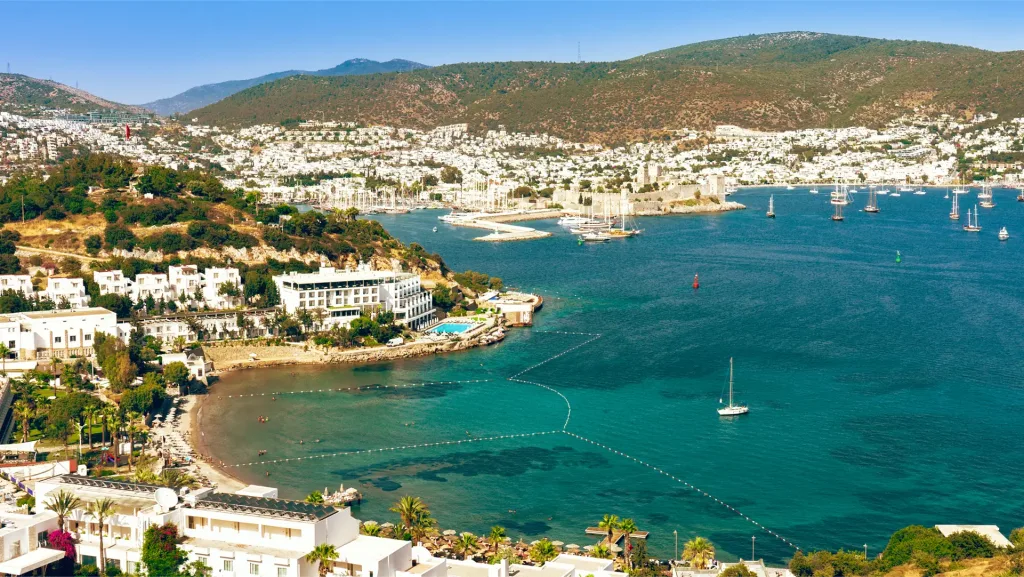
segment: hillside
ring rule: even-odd
[[[1024,52],[995,53],[968,47],[925,42],[875,39],[805,32],[792,32],[739,37],[681,46],[618,62],[576,63],[515,62],[454,64],[399,74],[352,77],[291,77],[256,86],[193,113],[201,122],[219,124],[276,123],[289,118],[310,118],[321,113],[334,119],[424,128],[465,121],[474,131],[502,126],[521,131],[542,131],[574,139],[614,142],[658,136],[662,131],[683,128],[709,129],[718,124],[737,124],[749,128],[773,130],[855,124],[876,125],[908,111],[969,115],[976,111],[1024,114]]]
[[[247,88],[279,79],[296,75],[333,76],[358,75],[409,71],[427,68],[424,65],[406,60],[395,59],[385,62],[380,62],[361,58],[348,60],[334,67],[314,71],[292,70],[277,72],[250,79],[228,81],[198,86],[171,97],[140,105],[149,110],[165,116],[177,113],[188,112],[216,102]]]
[[[136,112],[144,112],[141,108],[117,103],[100,98],[85,91],[48,80],[37,79],[19,74],[0,74],[0,108],[19,109],[24,107],[43,108],[57,108],[68,109],[74,112],[85,112],[101,109],[112,109]]]

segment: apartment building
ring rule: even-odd
[[[202,291],[203,279],[196,265],[181,265],[179,266],[169,266],[168,271],[169,282],[174,292],[176,297],[180,302],[183,294],[187,300],[193,300],[198,290]]]
[[[435,318],[431,294],[422,288],[418,275],[400,272],[371,270],[365,265],[361,265],[355,271],[339,271],[332,267],[321,267],[317,273],[291,273],[274,277],[283,307],[290,314],[304,309],[325,311],[324,326],[347,326],[363,312],[369,313],[375,310],[393,311],[397,321],[414,329],[418,329],[430,323]]]
[[[220,311],[180,312],[163,315],[142,317],[139,322],[144,335],[151,336],[170,346],[178,337],[182,337],[188,342],[219,340],[231,338],[252,338],[272,335],[271,320],[276,309],[251,309],[243,311]],[[243,320],[243,325],[239,325],[239,320]]]
[[[216,577],[304,577],[317,574],[317,568],[304,560],[305,555],[322,543],[335,545],[340,557],[329,574],[335,576],[382,577],[409,577],[413,564],[411,542],[359,535],[359,521],[352,517],[351,510],[277,498],[277,489],[251,486],[236,493],[218,493],[207,487],[179,496],[169,489],[142,483],[111,481],[74,475],[64,475],[36,482],[36,502],[44,502],[49,494],[62,490],[72,492],[85,503],[106,497],[117,501],[117,513],[106,520],[103,530],[107,562],[126,572],[137,572],[146,528],[170,522],[177,525],[190,561],[202,560]],[[77,552],[80,563],[95,563],[99,555],[99,526],[94,517],[78,509],[68,520],[68,529],[78,540]]]
[[[25,297],[30,297],[35,294],[35,290],[29,275],[0,275],[0,293],[9,290],[13,290],[22,293]]]
[[[71,308],[81,308],[88,307],[90,302],[90,298],[86,290],[83,279],[55,276],[48,278],[46,289],[40,293],[42,298],[48,298],[59,305],[61,305],[66,302]]]
[[[94,272],[93,278],[99,287],[99,292],[101,295],[110,294],[115,294],[133,299],[135,289],[134,282],[123,274],[120,270]]]
[[[224,309],[235,308],[242,305],[244,300],[242,296],[244,289],[238,269],[234,268],[208,267],[202,274],[203,297],[206,305],[212,309]],[[233,286],[237,296],[222,294],[221,288],[225,285]]]
[[[91,357],[94,353],[93,347],[97,333],[102,333],[124,339],[130,334],[130,326],[126,323],[118,324],[115,313],[104,308],[86,308],[23,312],[0,316],[0,341],[10,349],[12,358],[23,360],[58,358]]]
[[[168,280],[168,275],[164,273],[140,273],[136,275],[133,299],[137,302],[144,301],[151,297],[154,301],[162,301],[167,302],[175,299],[175,295]]]

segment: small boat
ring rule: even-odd
[[[1024,202],[1024,187],[1022,187],[1020,192],[1017,197],[1017,201],[1020,202]]]
[[[887,195],[889,194],[889,190],[887,189],[883,189],[876,191],[876,194],[881,195]]]
[[[786,188],[786,190],[795,190],[795,187],[792,185],[787,185]]]
[[[982,187],[982,191],[978,193],[979,205],[984,208],[993,208],[995,205],[993,201],[993,193],[991,185],[985,182]]]
[[[944,199],[949,199],[949,191],[948,188],[945,194]]]
[[[901,254],[899,250],[896,251],[896,255],[895,262],[897,263],[901,263],[902,257],[901,259]]]
[[[818,194],[819,192],[819,190],[815,187],[810,189],[810,194]],[[1024,194],[1024,191],[1022,191],[1022,194]]]
[[[738,405],[734,404],[733,395],[733,359],[730,357],[729,395],[729,403],[727,406],[719,408],[717,411],[720,416],[736,416],[746,414],[749,412],[749,408],[745,405]]]
[[[1000,241],[1005,241],[1009,239],[1009,234],[1005,226],[1000,229],[1000,230],[998,234],[998,237]]]
[[[967,224],[963,226],[963,229],[968,232],[980,232],[982,229],[978,222],[978,210],[975,206],[973,224],[971,218],[972,214],[970,208],[968,211],[968,220]]]
[[[608,234],[603,232],[592,232],[585,232],[580,235],[580,240],[584,242],[606,242],[610,241],[612,237]]]
[[[767,210],[766,216],[769,218],[775,218],[774,205],[774,197],[775,196],[771,195],[769,201],[768,212]]]
[[[567,215],[559,218],[557,222],[558,225],[567,226],[579,226],[579,225],[596,223],[598,221],[582,216],[571,216]]]
[[[912,194],[920,196],[922,195],[926,195],[926,191],[922,189],[918,189],[920,190],[917,190]]]
[[[913,187],[909,186],[903,186],[905,187],[901,187],[897,190],[900,192],[914,192],[915,190]]]
[[[436,233],[438,229],[437,228],[435,225],[432,230],[432,232]]]
[[[889,196],[894,197],[900,197],[901,195],[901,194],[898,190],[896,191],[891,193]]]

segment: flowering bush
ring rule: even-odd
[[[51,532],[46,536],[50,547],[54,549],[65,551],[65,557],[73,559],[76,557],[76,550],[74,540],[72,536],[69,532],[57,530]]]

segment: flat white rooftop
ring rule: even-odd
[[[959,532],[971,531],[987,538],[998,547],[1009,548],[1013,547],[1012,543],[1001,533],[998,526],[992,525],[935,525],[935,527],[943,536],[948,537],[953,534]]]

